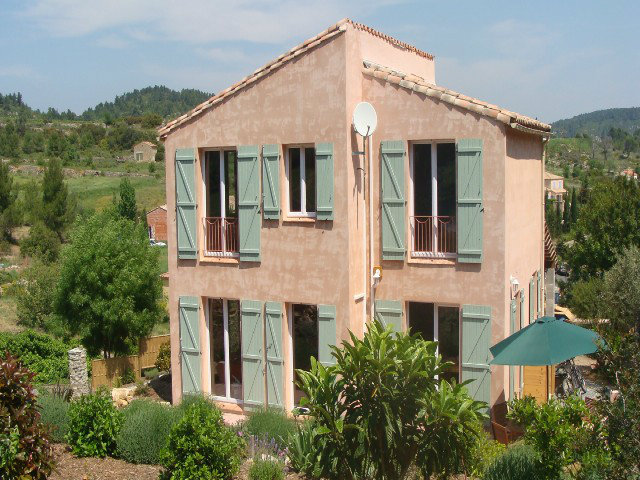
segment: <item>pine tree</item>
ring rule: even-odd
[[[120,188],[120,195],[119,202],[117,207],[119,215],[130,220],[135,220],[137,215],[137,209],[135,195],[135,191],[128,178],[125,177],[121,180],[119,190]]]
[[[563,227],[563,231],[569,231],[572,220],[571,216],[570,205],[568,199],[565,199],[564,206],[564,210],[562,213]]]
[[[577,197],[576,190],[575,188],[572,188],[571,199],[571,210],[570,212],[572,224],[576,222],[578,217],[578,201]]]
[[[71,217],[72,213],[69,202],[67,185],[64,181],[64,176],[60,160],[56,158],[51,158],[48,163],[44,173],[42,188],[43,190],[43,222],[49,229],[61,236],[71,221]]]

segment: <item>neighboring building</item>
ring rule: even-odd
[[[167,242],[167,205],[161,205],[146,213],[146,216],[148,228],[148,234],[150,239],[158,241]]]
[[[139,162],[146,162],[148,163],[155,162],[155,160],[157,149],[156,145],[151,142],[147,141],[143,141],[134,145],[133,149],[134,151],[134,161]]]
[[[638,180],[638,175],[633,169],[629,168],[620,172],[620,176],[624,176],[628,179],[632,179],[636,181]]]
[[[332,362],[329,346],[347,340],[349,331],[362,335],[372,315],[399,330],[411,329],[439,342],[439,353],[454,364],[446,376],[469,381],[472,395],[493,405],[521,391],[518,369],[490,365],[489,347],[542,314],[545,259],[543,192],[543,148],[551,126],[435,85],[433,56],[360,24],[345,19],[288,52],[159,130],[165,145],[168,211],[173,400],[179,401],[183,393],[203,391],[227,407],[269,404],[291,409],[302,395],[294,386],[294,368],[308,368],[311,354],[327,365]],[[352,112],[359,101],[369,101],[377,110],[378,124],[369,148],[352,129]],[[370,274],[374,266],[381,266],[384,274],[374,289]]]
[[[547,199],[556,201],[561,211],[563,210],[564,206],[565,196],[567,192],[564,186],[564,177],[545,171],[544,178],[545,188],[545,192]]]

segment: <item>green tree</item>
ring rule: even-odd
[[[17,194],[13,185],[13,179],[10,174],[8,165],[4,162],[0,162],[0,236],[0,240],[4,240],[10,238],[12,228],[20,222],[20,212],[16,202]]]
[[[615,265],[604,274],[602,290],[600,299],[596,303],[600,305],[603,317],[609,319],[609,328],[623,333],[634,329],[640,333],[640,249],[634,245],[626,249],[617,256]]]
[[[55,264],[46,264],[36,260],[24,272],[17,301],[17,312],[18,322],[22,325],[30,327],[44,328],[50,326],[53,319],[53,304],[55,297],[55,286],[57,282],[58,274],[58,266]]]
[[[119,190],[119,201],[117,207],[119,215],[130,220],[135,220],[137,215],[137,208],[135,194],[135,190],[127,177],[123,177],[120,183]]]
[[[17,158],[20,153],[20,137],[13,123],[9,122],[4,128],[0,128],[0,155],[13,158]]]
[[[64,181],[64,177],[61,163],[59,159],[54,158],[49,160],[46,168],[44,174],[42,186],[42,219],[45,225],[51,230],[55,232],[61,237],[68,225],[72,222],[75,211],[74,207],[69,197],[67,185]]]
[[[101,353],[106,357],[113,355],[130,353],[140,338],[148,335],[157,321],[163,317],[162,290],[158,260],[158,252],[149,245],[147,234],[141,226],[130,220],[117,216],[110,212],[93,215],[73,231],[71,244],[63,253],[60,278],[56,291],[55,310],[62,319],[71,334],[79,335],[83,344],[92,355]]]
[[[586,280],[593,276],[600,276],[614,264],[616,255],[631,245],[640,245],[640,189],[635,182],[619,177],[613,180],[609,179],[602,179],[597,182],[590,193],[587,203],[583,205],[577,222],[575,226],[575,242],[568,252],[568,261],[574,280]]]
[[[57,260],[60,252],[61,244],[59,236],[41,222],[37,222],[30,228],[29,236],[20,243],[21,255],[30,257],[37,258],[45,263],[52,263]]]
[[[47,143],[47,154],[51,156],[61,158],[67,147],[67,141],[65,135],[61,132],[57,130],[54,130],[49,132]]]
[[[569,199],[565,199],[563,206],[562,221],[563,219],[563,231],[567,232],[570,228],[572,220]]]
[[[578,218],[578,202],[575,188],[572,188],[571,193],[570,215],[572,223],[576,222]]]

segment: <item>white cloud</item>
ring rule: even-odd
[[[25,65],[0,65],[0,77],[28,78],[29,77],[33,78],[38,76],[36,72],[30,67]]]
[[[107,35],[100,38],[96,41],[96,45],[107,48],[120,49],[127,47],[129,45],[129,41],[124,37],[119,35],[111,34],[112,35]]]
[[[244,41],[275,44],[312,35],[350,13],[357,14],[366,3],[369,10],[399,2],[402,0],[358,0],[347,5],[339,0],[237,0],[233,1],[209,0],[134,0],[36,0],[34,4],[26,10],[25,15],[50,34],[63,37],[76,37],[103,32],[107,30],[121,29],[133,36],[137,30],[130,27],[144,27],[145,32],[156,32],[151,37],[203,45],[224,41]]]

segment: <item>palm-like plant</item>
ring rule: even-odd
[[[334,365],[326,367],[312,359],[311,371],[298,371],[300,388],[306,393],[301,403],[310,409],[313,424],[303,434],[315,436],[312,442],[316,450],[311,462],[306,456],[306,473],[316,477],[334,478],[400,480],[406,478],[411,467],[415,466],[428,475],[462,471],[478,431],[484,403],[474,401],[468,395],[465,386],[436,380],[450,366],[436,354],[436,343],[423,340],[420,336],[394,332],[375,321],[362,340],[350,333],[350,340],[342,344],[341,348],[333,347]]]

